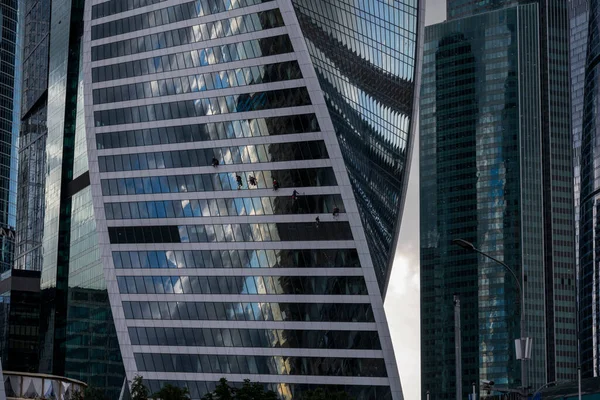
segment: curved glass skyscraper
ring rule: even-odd
[[[410,161],[411,135],[415,85],[416,66],[418,17],[417,12],[417,0],[394,2],[377,1],[370,5],[352,0],[293,0],[315,69],[320,82],[354,191],[360,214],[364,224],[378,282],[384,296],[393,258],[408,175],[406,169]]]
[[[382,302],[395,248],[408,175],[420,64],[419,45],[423,14],[417,0],[394,1],[324,0],[234,0],[156,1],[112,0],[86,4],[82,71],[90,184],[99,248],[124,366],[128,379],[142,374],[153,391],[166,382],[189,387],[193,399],[198,399],[223,376],[236,384],[247,378],[267,384],[287,400],[318,386],[331,392],[344,390],[357,399],[399,399],[403,397]]]

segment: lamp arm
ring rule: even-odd
[[[514,279],[518,288],[520,296],[519,296],[521,301],[524,301],[523,296],[523,292],[522,285],[520,280],[512,268],[511,268],[505,263],[476,248],[473,248],[474,251],[483,256],[501,265],[507,270],[508,270]]]

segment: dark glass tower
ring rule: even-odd
[[[520,3],[524,3],[524,1],[516,0],[447,0],[447,18],[450,20],[478,14],[490,11],[509,7]],[[535,0],[529,2],[537,2]]]
[[[16,66],[20,64],[19,39],[17,34],[18,26],[17,22],[18,4],[17,0],[11,0],[0,3],[0,83],[1,88],[0,95],[0,275],[10,271],[14,258],[14,252],[16,216],[16,186],[17,164],[17,147],[19,126],[20,76]]]
[[[10,276],[0,281],[0,325],[7,328],[0,330],[0,353],[2,357],[2,368],[8,371],[31,372],[38,372],[39,354],[39,326],[40,304],[40,272],[14,269]]]
[[[11,278],[11,271],[14,259],[15,241],[17,178],[17,163],[18,159],[17,148],[19,125],[20,98],[21,94],[20,85],[21,81],[19,67],[21,63],[20,56],[20,41],[18,19],[18,13],[19,1],[1,1],[0,8],[0,149],[0,283],[2,303],[2,315],[0,323],[0,355],[4,364],[9,366],[20,367],[30,361],[28,356],[31,350],[23,349],[24,357],[20,360],[15,359],[15,351],[9,351],[10,347],[18,343],[25,345],[28,340],[18,341],[20,335],[25,333],[10,325],[20,320],[22,309],[17,303],[13,304],[11,298],[15,301],[20,298],[18,294],[12,292],[12,284],[16,281]],[[34,331],[28,330],[29,335]]]
[[[524,283],[527,334],[534,339],[533,353],[527,369],[528,382],[534,389],[547,382],[575,378],[576,370],[574,245],[573,241],[572,184],[570,140],[569,93],[567,7],[556,2],[534,2],[520,6],[509,2],[450,2],[447,13],[453,20],[426,28],[421,106],[421,236],[422,389],[436,398],[453,398],[455,389],[453,294],[461,297],[463,388],[466,394],[474,381],[493,380],[498,388],[515,388],[521,385],[521,365],[515,358],[513,340],[519,336],[519,300],[514,281],[502,267],[478,255],[452,245],[452,239],[466,239],[483,251],[513,267]],[[545,22],[539,16],[548,12],[552,15],[552,36],[546,34]]]
[[[81,380],[104,391],[108,398],[118,398],[124,379],[124,373],[97,244],[96,229],[91,200],[85,134],[83,83],[82,70],[83,0],[27,0],[22,2],[23,60],[23,87],[20,142],[19,197],[17,253],[16,268],[41,272],[41,340],[39,371]]]
[[[570,35],[570,65],[571,87],[571,112],[573,139],[574,192],[575,208],[575,256],[578,288],[580,292],[581,277],[580,272],[580,237],[581,231],[580,227],[581,221],[580,215],[581,185],[581,153],[583,122],[587,48],[588,40],[589,10],[589,0],[569,0]],[[582,369],[582,375],[587,377],[592,376],[590,364],[586,363]],[[579,308],[583,305],[579,299]]]
[[[597,64],[600,60],[600,3],[594,0],[589,1],[587,39],[585,58],[582,119],[577,127],[581,129],[580,142],[575,138],[574,146],[580,153],[579,165],[575,164],[575,169],[580,175],[580,183],[578,196],[579,216],[579,312],[580,352],[582,372],[583,377],[599,376],[600,368],[600,342],[599,338],[600,326],[598,319],[600,315],[598,285],[600,281],[598,261],[600,257],[598,252],[600,219],[598,214],[600,202],[600,187],[597,177],[600,166],[598,159],[600,152],[598,141],[600,126],[598,99],[600,95],[600,68]]]
[[[23,38],[23,62],[20,70],[22,75],[21,128],[19,138],[19,157],[18,190],[19,198],[17,214],[17,233],[15,261],[15,268],[20,269],[42,271],[42,245],[44,214],[44,203],[47,126],[47,98],[51,5],[51,0],[27,0],[22,2],[21,19],[21,34]]]

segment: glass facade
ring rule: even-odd
[[[579,279],[579,258],[580,212],[581,165],[581,142],[582,138],[584,93],[588,32],[588,21],[589,15],[588,0],[572,0],[570,3],[570,27],[571,35],[570,49],[571,99],[571,109],[573,140],[574,189],[575,209],[575,248],[577,272],[578,281]]]
[[[21,129],[19,139],[18,195],[23,201],[18,202],[17,217],[17,232],[15,262],[15,268],[38,271],[42,270],[42,244],[44,215],[45,189],[45,171],[47,128],[47,100],[49,51],[51,4],[50,0],[28,0],[21,2],[21,29],[23,40],[22,90],[21,107]]]
[[[344,210],[335,205],[342,204],[342,198],[338,195],[313,196],[307,195],[295,201],[290,198],[267,197],[239,198],[188,200],[173,200],[141,202],[105,203],[105,213],[107,220],[120,219],[167,218],[226,216],[299,214],[332,213],[336,207],[339,213],[344,213]]]
[[[376,331],[330,331],[308,330],[287,330],[283,329],[275,331],[264,329],[202,328],[191,328],[133,327],[128,329],[132,345],[168,345],[172,346],[243,347],[290,348],[375,349],[381,348],[378,336]]]
[[[288,134],[315,132],[320,131],[316,115],[312,114],[262,118],[250,120],[224,121],[226,122],[166,127],[162,129],[155,128],[97,134],[96,141],[98,149],[145,146],[189,142],[198,142],[210,140],[219,140],[248,137],[272,136]]]
[[[215,46],[195,50],[171,53],[167,55],[141,59],[110,65],[94,67],[92,73],[93,82],[102,82],[175,70],[196,68],[202,66],[228,63],[236,61],[289,53],[293,51],[290,39],[287,35],[280,35]]]
[[[2,316],[0,316],[0,353],[4,364],[29,370],[35,361],[32,355],[38,347],[25,348],[31,346],[31,337],[38,333],[24,327],[23,323],[28,322],[27,305],[31,305],[31,299],[35,297],[23,292],[12,291],[11,285],[17,282],[11,278],[15,254],[15,234],[17,207],[16,202],[17,192],[18,151],[17,147],[20,125],[21,93],[21,78],[20,67],[22,60],[19,14],[21,6],[17,0],[11,0],[0,3],[0,80],[2,87],[0,94],[0,290],[2,294]],[[23,359],[18,359],[18,349],[23,349]]]
[[[194,400],[200,399],[223,376],[236,385],[247,378],[263,383],[290,400],[319,385],[331,393],[344,388],[358,400],[403,398],[382,303],[401,215],[411,148],[413,108],[418,78],[419,3],[415,0],[370,5],[359,2],[264,0],[128,1],[86,5],[83,63],[86,131],[87,147],[95,229],[84,236],[96,241],[115,320],[122,357],[128,380],[141,373],[152,390],[164,381],[188,387]],[[175,373],[186,373],[185,380],[171,381]]]
[[[567,208],[572,202],[572,186],[569,113],[563,111],[568,103],[568,58],[566,8],[554,3],[548,10],[557,15],[555,35],[545,43],[546,31],[539,23],[539,14],[547,7],[536,4],[506,7],[511,2],[488,2],[482,9],[458,1],[449,3],[449,16],[470,15],[492,8],[498,9],[432,26],[426,29],[421,107],[421,240],[422,392],[430,391],[434,398],[454,398],[455,389],[455,364],[453,295],[458,294],[461,300],[463,387],[465,397],[474,381],[491,380],[498,386],[517,388],[521,383],[521,365],[515,358],[513,340],[519,336],[520,301],[512,277],[501,266],[452,244],[453,239],[467,240],[483,251],[513,267],[524,284],[527,335],[533,338],[533,354],[527,368],[528,382],[534,389],[547,382],[574,378],[576,374],[575,287],[573,256],[573,213]],[[544,76],[551,76],[552,88],[545,84]],[[550,122],[542,115],[552,115]]]
[[[10,276],[0,281],[0,322],[3,328],[0,332],[0,352],[3,370],[8,371],[37,372],[39,355],[39,323],[40,301],[40,271],[13,270]]]
[[[597,138],[600,127],[598,117],[597,100],[600,93],[600,69],[597,64],[600,59],[600,2],[590,0],[584,17],[587,21],[587,33],[583,64],[583,72],[580,76],[584,81],[574,82],[573,92],[582,85],[575,88],[575,84],[580,82],[583,86],[582,111],[580,115],[579,125],[574,125],[574,129],[579,129],[580,135],[574,137],[574,146],[579,155],[579,164],[575,164],[575,171],[579,173],[579,184],[577,196],[579,224],[578,229],[579,249],[579,295],[580,307],[579,311],[580,351],[582,376],[588,377],[597,376],[600,368],[600,345],[598,337],[600,326],[598,319],[600,313],[598,289],[598,254],[597,250],[598,238],[597,228],[599,223],[598,214],[599,195],[600,187],[598,183],[597,173],[600,167]]]
[[[307,187],[336,186],[337,182],[332,167],[312,168],[252,171],[235,173],[212,173],[188,175],[172,175],[126,178],[104,179],[101,182],[103,196],[133,195],[138,194],[180,193],[197,192],[227,191],[232,189],[245,190],[273,189],[273,181],[288,187]],[[255,177],[254,185],[250,183],[250,177]],[[241,179],[241,187],[237,179],[238,175]]]
[[[543,306],[546,314],[545,330],[547,359],[545,377],[540,371],[538,378],[548,382],[575,378],[576,343],[572,333],[576,330],[576,309],[575,266],[573,262],[575,255],[573,235],[574,225],[572,213],[565,205],[573,203],[573,154],[566,154],[564,149],[573,145],[570,113],[571,107],[569,95],[571,88],[569,73],[572,51],[577,51],[577,45],[570,49],[569,40],[573,40],[569,22],[569,6],[579,1],[549,0],[526,1],[522,0],[449,0],[447,10],[448,19],[454,19],[521,4],[534,3],[538,4],[540,61],[541,103],[542,111],[541,142],[544,194],[543,192],[544,224],[549,228],[544,230],[544,273],[546,298]]]
[[[418,86],[418,33],[420,13],[418,0],[389,1],[377,0],[370,2],[355,0],[292,0],[315,69],[327,104],[355,194],[380,288],[385,295],[398,234],[407,181],[414,125],[413,112],[415,90]]]
[[[577,378],[577,351],[576,347],[577,301],[574,230],[575,226],[572,208],[574,198],[573,175],[573,154],[565,149],[572,148],[573,138],[571,129],[570,100],[571,83],[568,68],[570,60],[568,1],[550,0],[540,5],[542,48],[541,64],[542,68],[541,80],[546,83],[542,88],[542,113],[549,117],[543,119],[542,128],[543,164],[545,193],[544,198],[544,224],[547,228],[544,233],[545,247],[546,335],[547,340],[546,357],[546,381],[573,380]]]
[[[18,34],[18,1],[4,1],[0,6],[0,47],[2,51],[0,77],[3,87],[0,97],[0,202],[0,274],[11,270],[14,258],[16,213],[16,202],[17,146],[20,121],[20,74],[17,67],[21,61],[20,42]]]
[[[344,392],[348,393],[351,398],[358,399],[367,399],[388,400],[392,399],[392,395],[388,387],[350,385],[331,385],[331,391],[335,393]],[[195,381],[151,380],[147,382],[152,392],[157,392],[163,385],[168,384],[188,387],[193,398],[200,397],[205,393],[213,392],[216,386],[216,382],[206,381]],[[280,384],[264,384],[266,390],[272,390],[277,393],[281,394],[282,398],[292,398],[296,395],[308,391],[314,391],[321,387],[317,385],[303,384],[278,383]],[[234,387],[242,386],[241,384],[233,382]]]
[[[385,377],[385,366],[382,359],[370,359],[366,358],[354,359],[347,359],[316,357],[266,356],[245,355],[241,356],[231,355],[199,355],[150,353],[135,353],[136,363],[140,372],[167,372],[221,374],[264,375],[296,375],[345,376]]]
[[[166,30],[159,33],[143,36],[139,38],[129,39],[91,47],[92,61],[96,61],[157,50],[222,38],[277,28],[283,26],[282,16],[278,9],[273,9],[261,12],[243,15],[239,17],[234,17],[212,22],[171,30]],[[201,16],[202,11],[197,11],[195,7],[191,10],[185,10]]]
[[[22,3],[20,19],[23,42],[23,94],[21,99],[20,164],[18,180],[20,201],[17,216],[18,235],[15,268],[41,272],[41,321],[29,322],[40,332],[35,335],[42,338],[36,371],[79,379],[100,389],[110,398],[118,398],[124,379],[124,371],[101,263],[89,183],[82,66],[83,1],[59,0],[27,0]]]
[[[255,294],[267,295],[300,293],[311,295],[351,294],[358,295],[366,295],[367,291],[363,277],[336,277],[262,276],[150,276],[144,275],[143,277],[125,276],[119,276],[117,282],[121,294],[240,294],[250,295]]]
[[[245,86],[297,79],[302,77],[298,63],[295,61],[263,65],[226,70],[202,74],[155,80],[140,83],[97,89],[93,90],[93,98],[94,104],[102,104],[156,97],[207,91],[240,86]]]
[[[350,224],[346,222],[323,222],[318,224],[311,222],[281,222],[279,223],[244,223],[222,224],[189,225],[135,226],[115,226],[108,229],[109,241],[114,244],[172,243],[213,243],[236,242],[279,242],[304,240],[302,241],[353,240]]]
[[[447,17],[449,20],[482,13],[519,4],[520,0],[447,0]],[[533,1],[537,3],[537,0]]]
[[[65,373],[69,378],[77,379],[102,390],[110,398],[118,398],[123,384],[124,370],[111,310],[97,241],[96,224],[93,212],[90,185],[72,196],[70,249],[66,335],[66,358]],[[80,134],[86,135],[83,129]]]
[[[136,301],[123,301],[123,307],[124,317],[128,320],[159,320],[242,321],[248,322],[255,321],[326,322],[346,322],[369,323],[375,322],[372,308],[370,304],[358,303],[286,303],[260,302],[216,302]],[[374,325],[364,325],[365,329]]]
[[[321,267],[328,268],[360,268],[360,263],[356,249],[283,250],[280,250],[195,250],[179,251],[175,250],[159,251],[133,251],[113,252],[113,262],[116,269],[143,268],[175,268],[179,269],[186,268],[317,268]]]
[[[125,154],[99,157],[99,172],[112,172],[201,167],[212,166],[216,159],[219,165],[253,164],[292,161],[329,159],[324,141],[302,141],[304,142],[280,143],[274,144],[237,146],[190,150],[167,151],[148,153]]]

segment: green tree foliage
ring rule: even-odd
[[[77,390],[75,390],[75,391],[71,393],[70,400],[84,400],[83,394],[81,391]],[[45,397],[41,398],[38,400],[45,400]]]
[[[163,400],[190,400],[189,392],[187,388],[182,388],[167,384],[156,393],[152,394],[152,398],[158,400],[158,399]]]
[[[203,396],[202,400],[278,400],[276,393],[272,391],[265,391],[264,386],[258,383],[253,383],[248,380],[244,380],[243,386],[239,388],[231,387],[225,378],[221,378],[217,386],[214,391]]]
[[[84,391],[83,394],[83,398],[86,400],[107,400],[107,399],[103,392],[99,389],[92,386],[88,386]]]
[[[345,392],[342,391],[338,392],[326,392],[323,388],[319,388],[312,391],[308,391],[304,393],[300,396],[300,400],[354,400],[354,398],[350,396]]]
[[[148,400],[149,392],[146,386],[144,386],[142,376],[136,375],[132,382],[131,388],[131,392],[132,400]]]

